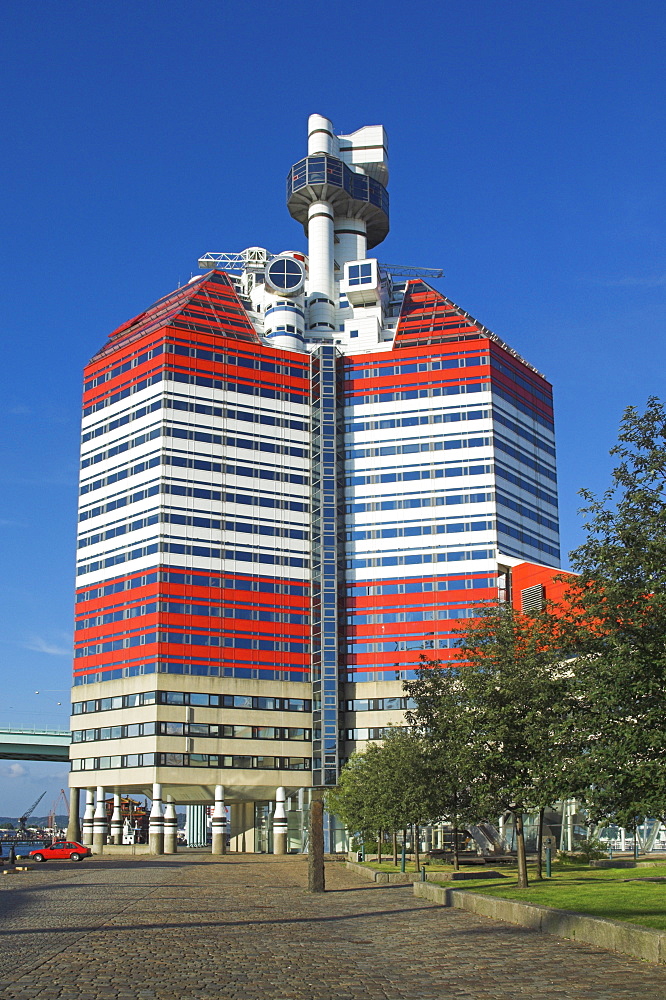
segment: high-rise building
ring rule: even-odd
[[[288,171],[286,205],[307,236],[307,250],[273,252],[256,246],[237,253],[206,254],[200,263],[209,269],[115,330],[85,371],[79,523],[71,786],[88,790],[85,836],[99,844],[106,832],[105,794],[145,793],[153,799],[153,848],[173,848],[174,804],[216,803],[213,848],[223,843],[223,789],[231,806],[231,837],[235,847],[268,849],[273,824],[277,850],[300,848],[305,788],[334,784],[342,762],[354,749],[400,721],[406,705],[401,681],[413,675],[421,653],[446,661],[454,655],[455,630],[478,602],[509,590],[512,567],[526,562],[557,567],[559,555],[552,392],[543,376],[495,335],[433,287],[425,269],[392,267],[369,255],[389,231],[387,136],[380,125],[337,137],[329,120],[313,114],[309,121],[308,154]],[[118,809],[112,839],[121,836]]]

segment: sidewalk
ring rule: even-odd
[[[222,858],[184,853],[170,858],[92,859],[77,865],[50,863],[27,874],[6,876],[0,887],[0,1000],[217,1000],[480,1000],[538,996],[563,1000],[651,1000],[666,996],[666,970],[459,911],[446,909],[412,897],[412,887],[361,882],[339,862],[327,864],[327,893],[313,896],[306,893],[307,865],[305,858],[235,855]]]

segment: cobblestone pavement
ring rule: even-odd
[[[327,864],[327,893],[318,896],[306,893],[306,863],[302,858],[238,855],[219,858],[194,853],[165,858],[91,859],[79,865],[52,862],[27,874],[3,877],[0,886],[0,1000],[273,1000],[503,1000],[526,996],[562,1000],[665,1000],[666,969],[414,899],[410,886],[384,886],[360,881],[339,863]]]

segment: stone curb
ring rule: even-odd
[[[346,867],[367,880],[383,884],[409,884],[420,882],[421,877],[420,873],[408,872],[388,872],[378,871],[368,868],[357,862],[347,861]],[[426,873],[427,880],[431,881],[443,877],[441,873]]]
[[[487,917],[519,925],[537,931],[571,939],[621,954],[625,954],[656,964],[666,963],[666,932],[639,926],[625,922],[605,919],[575,912],[442,887],[425,883],[415,882],[413,888],[414,895],[442,905],[462,909]]]

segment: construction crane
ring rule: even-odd
[[[262,248],[253,247],[239,252],[213,252],[207,253],[200,258],[198,262],[200,269],[206,269],[215,268],[227,271],[241,271],[248,267],[260,269],[276,255]],[[421,278],[425,280],[434,280],[444,277],[443,269],[428,268],[405,265],[379,264],[380,270],[394,277],[415,278]]]
[[[55,831],[56,829],[56,815],[58,806],[61,800],[64,802],[65,810],[66,814],[69,815],[69,802],[65,790],[61,788],[58,796],[52,805],[48,815],[47,826]]]
[[[18,818],[18,828],[19,832],[24,832],[26,821],[32,814],[39,803],[45,795],[47,791],[44,791],[32,805],[26,811],[23,815]]]

